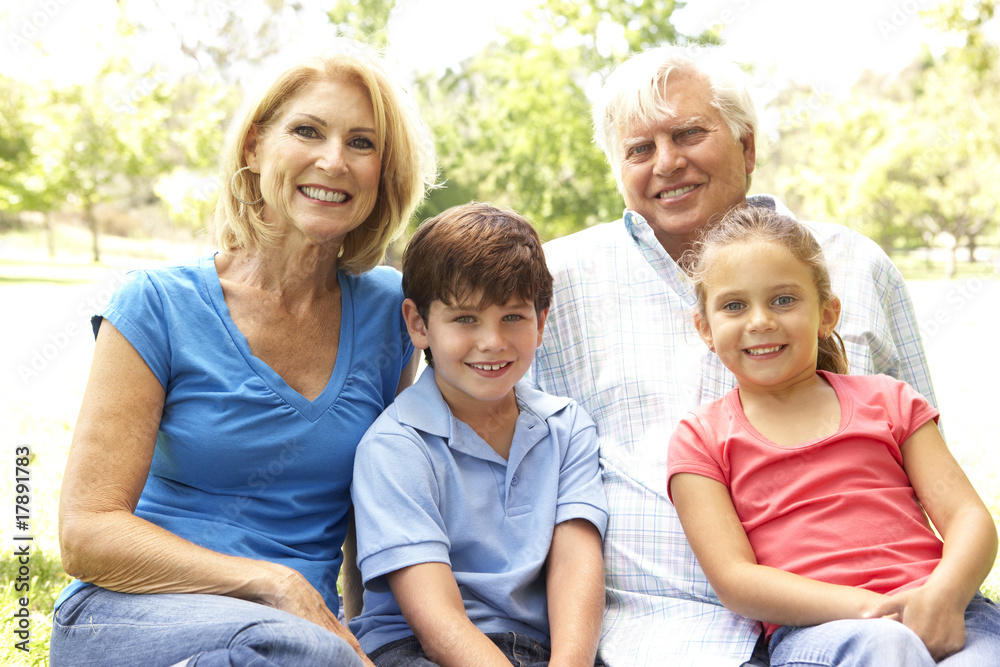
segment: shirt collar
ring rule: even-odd
[[[415,384],[400,394],[393,403],[396,413],[396,419],[401,424],[429,434],[445,438],[452,438],[454,418],[436,383],[433,368],[428,367],[422,372]],[[570,399],[540,392],[523,379],[516,384],[514,391],[521,411],[531,413],[543,422],[569,404]]]
[[[652,228],[641,214],[629,209],[624,209],[623,218],[626,230],[646,260],[662,279],[666,281],[681,298],[690,305],[696,303],[697,298],[690,280],[681,268],[666,252],[658,241]],[[777,198],[768,194],[757,194],[746,198],[747,205],[766,207],[788,217],[795,218],[794,214]]]

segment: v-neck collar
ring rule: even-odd
[[[341,393],[347,378],[353,352],[355,328],[352,291],[350,283],[342,272],[336,273],[341,291],[341,319],[337,358],[329,381],[321,394],[311,401],[289,386],[285,380],[266,363],[252,354],[248,340],[232,319],[222,288],[215,264],[215,253],[202,258],[201,267],[216,312],[226,328],[234,344],[253,373],[263,381],[272,392],[310,421],[314,422],[331,407]]]

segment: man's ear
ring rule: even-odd
[[[536,348],[541,346],[543,339],[544,327],[549,309],[547,308],[538,314],[537,331],[537,339]]]
[[[412,342],[415,348],[423,350],[429,347],[426,324],[423,318],[420,314],[415,303],[412,299],[406,298],[402,305],[402,314],[409,334]]]
[[[696,312],[693,315],[694,324],[700,336],[707,346],[714,352],[715,350],[714,341],[710,327],[701,314]]]
[[[753,133],[748,131],[745,136],[739,140],[742,146],[742,151],[745,164],[745,172],[747,176],[753,173],[755,166],[755,137]]]

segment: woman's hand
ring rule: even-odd
[[[336,614],[329,609],[320,593],[297,571],[282,565],[270,564],[279,571],[270,579],[274,584],[273,590],[261,597],[260,602],[312,622],[332,632],[347,642],[361,658],[364,665],[372,665],[354,635],[337,619]]]

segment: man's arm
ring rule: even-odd
[[[586,519],[572,519],[556,525],[546,565],[547,577],[546,589],[552,653],[550,665],[581,665],[593,666],[596,656],[604,609],[604,585],[602,540],[598,529]]]
[[[472,665],[487,667],[510,667],[510,663],[500,650],[469,620],[455,577],[446,563],[430,562],[406,567],[386,575],[389,586],[406,620],[429,658],[442,667],[465,667]]]
[[[882,308],[886,315],[890,332],[899,358],[899,366],[898,373],[892,373],[890,369],[878,368],[878,356],[873,355],[876,366],[873,372],[893,375],[916,389],[933,405],[938,406],[921,337],[920,327],[908,288],[901,274],[888,257],[885,257],[888,280],[886,289],[881,296]]]

